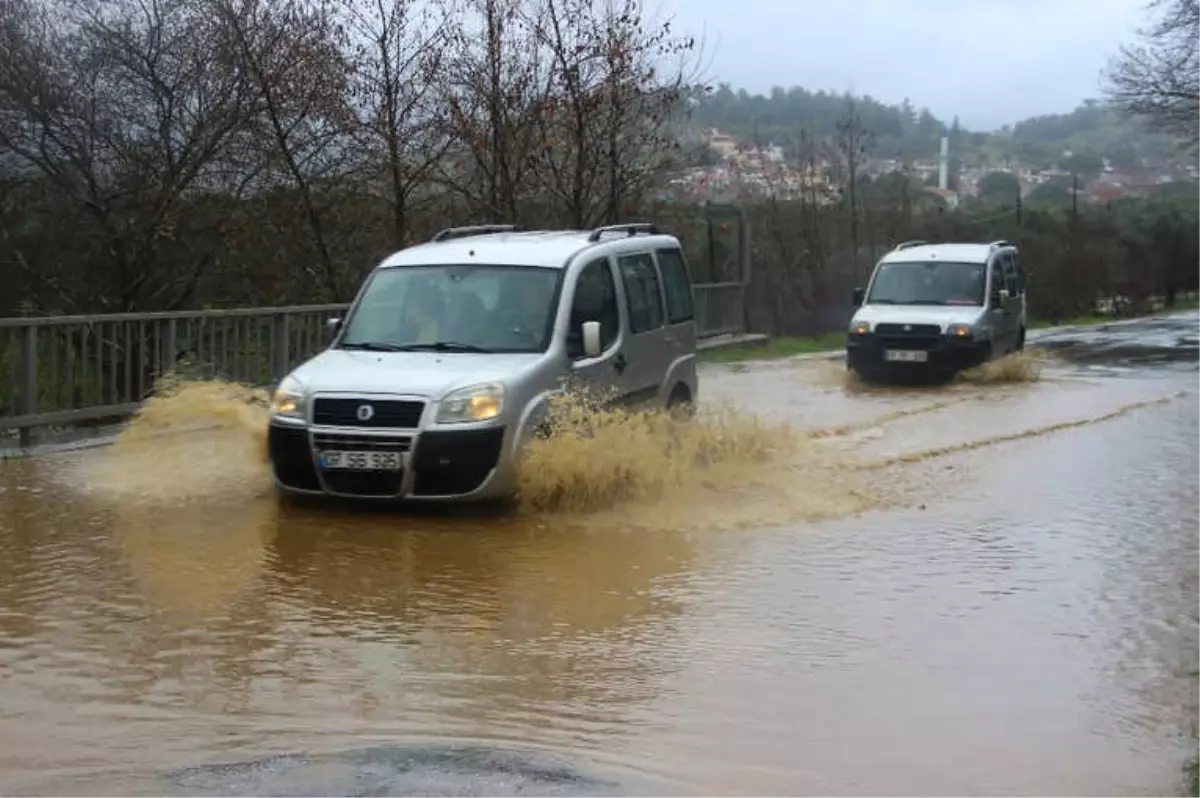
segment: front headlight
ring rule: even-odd
[[[870,323],[863,321],[859,321],[853,323],[850,327],[849,331],[851,335],[859,336],[868,334],[870,331]]]
[[[505,393],[504,385],[498,383],[486,383],[456,390],[448,394],[440,403],[437,416],[437,423],[456,423],[486,421],[497,417],[503,412]]]
[[[950,324],[947,329],[947,334],[950,338],[967,340],[971,338],[973,334],[972,328],[968,325],[964,324]]]
[[[303,419],[305,394],[303,385],[293,377],[289,376],[284,378],[276,389],[272,398],[271,409],[272,415],[299,419]]]

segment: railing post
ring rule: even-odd
[[[161,378],[168,374],[172,374],[175,370],[177,353],[177,324],[176,319],[171,318],[166,321],[166,326],[163,357],[161,373],[156,377]]]
[[[31,324],[23,328],[23,345],[21,383],[21,414],[28,416],[37,414],[38,402],[37,327]],[[19,444],[22,449],[29,449],[33,444],[33,427],[24,425],[19,432]]]
[[[274,318],[272,331],[273,347],[273,353],[272,376],[277,384],[288,374],[290,362],[289,340],[290,334],[289,315],[285,313],[280,313]]]

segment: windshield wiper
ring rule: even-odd
[[[492,353],[490,349],[464,343],[444,341],[420,344],[404,344],[374,341],[360,342],[342,343],[340,348],[355,350],[396,352],[428,351],[451,352]]]
[[[395,351],[428,351],[451,352],[489,353],[493,350],[465,343],[445,341],[423,344],[414,344],[398,346]]]
[[[377,342],[368,341],[366,342],[342,342],[339,346],[339,348],[351,350],[378,351],[392,352],[399,351],[404,351],[408,348],[403,345],[384,342]]]
[[[883,298],[870,298],[863,304],[883,304],[894,305],[899,303],[895,300]]]

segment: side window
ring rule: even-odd
[[[635,334],[645,332],[659,328],[663,325],[664,315],[660,288],[654,262],[649,254],[637,254],[617,258],[626,295],[631,332]]]
[[[568,355],[576,359],[584,357],[582,326],[586,321],[598,321],[601,325],[601,349],[606,350],[617,339],[620,323],[615,281],[607,258],[602,258],[586,265],[579,273],[572,302],[567,339]]]
[[[994,260],[991,267],[991,277],[989,285],[989,291],[992,296],[1000,289],[1007,287],[1004,272],[1004,265],[1007,260],[1007,255],[999,255]]]
[[[1002,258],[1005,280],[1005,285],[1011,297],[1017,295],[1016,269],[1014,259],[1011,254],[1007,254]]]
[[[1023,260],[1019,252],[1013,254],[1012,257],[1014,267],[1015,285],[1018,294],[1024,294],[1026,289],[1026,276],[1024,271]]]
[[[673,248],[657,250],[657,254],[667,303],[667,317],[670,324],[677,324],[693,320],[693,298],[690,280],[681,250]]]

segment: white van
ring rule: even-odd
[[[1027,322],[1026,273],[1018,247],[1002,240],[989,243],[957,243],[931,244],[920,240],[901,243],[878,261],[866,289],[856,288],[852,297],[856,309],[849,326],[846,349],[846,366],[867,379],[886,378],[920,370],[948,375],[1024,347]]]
[[[691,283],[680,242],[645,223],[606,226],[590,231],[518,231],[509,226],[458,228],[441,232],[432,241],[394,253],[374,269],[343,320],[330,320],[336,332],[331,346],[282,379],[273,398],[268,446],[276,484],[283,492],[387,499],[470,500],[506,498],[515,491],[520,452],[544,422],[549,398],[573,384],[604,391],[626,405],[689,409],[697,398],[696,337]]]

